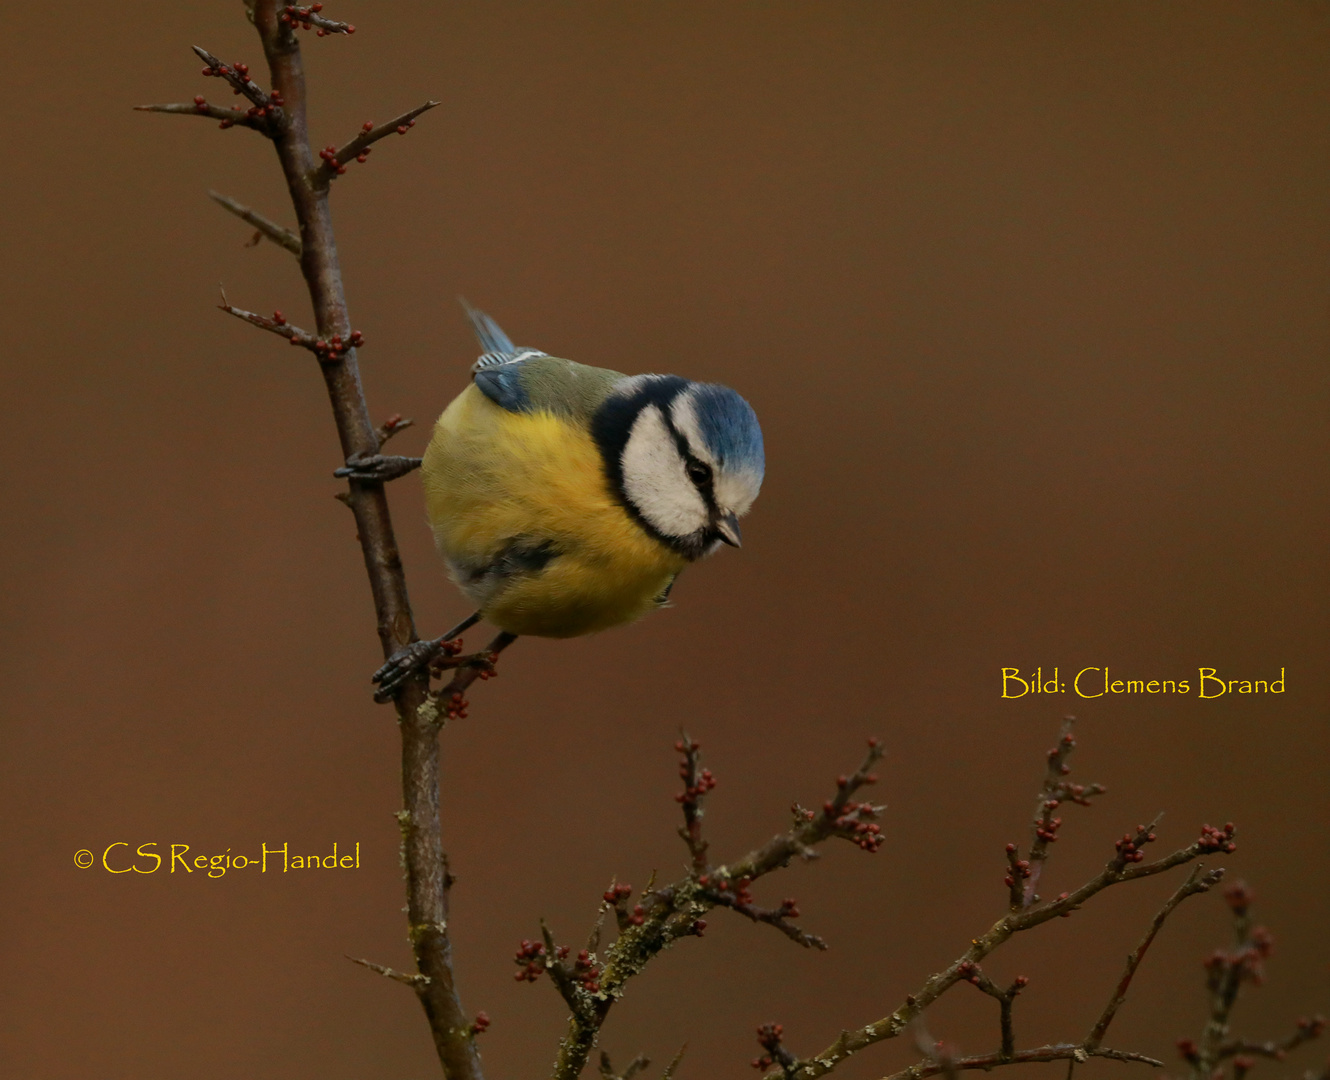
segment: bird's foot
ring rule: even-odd
[[[460,635],[480,619],[480,613],[475,613],[438,638],[413,642],[396,651],[373,675],[371,681],[377,685],[374,696],[376,701],[382,703],[390,700],[401,686],[414,672],[426,670],[435,675],[449,668],[459,667],[475,658],[467,657],[458,659],[462,646]],[[492,660],[489,665],[492,672]]]
[[[392,455],[357,455],[348,458],[344,466],[333,471],[336,477],[371,482],[387,482],[405,475],[421,466],[423,458]]]
[[[443,637],[434,639],[413,642],[394,653],[372,676],[371,681],[377,685],[374,694],[375,701],[382,703],[391,699],[406,680],[416,672],[434,667],[436,661],[452,655],[454,648],[460,652],[461,641],[450,642]]]

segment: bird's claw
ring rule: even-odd
[[[422,458],[393,455],[353,455],[347,459],[346,464],[333,472],[336,477],[372,482],[387,482],[405,475],[419,467],[424,462]]]
[[[451,655],[450,644],[445,637],[413,642],[394,653],[373,675],[371,681],[377,685],[374,695],[376,701],[382,703],[390,700],[407,678],[417,671],[429,669],[441,655]]]

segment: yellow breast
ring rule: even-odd
[[[511,413],[494,404],[472,384],[452,402],[438,420],[422,466],[427,514],[439,549],[459,586],[472,598],[487,621],[511,633],[555,637],[577,636],[632,621],[658,606],[657,600],[687,561],[647,534],[615,499],[605,478],[599,451],[587,431],[551,413]],[[541,569],[527,573],[484,573],[515,537],[534,546],[547,540],[558,554]]]

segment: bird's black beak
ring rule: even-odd
[[[741,548],[742,540],[737,518],[733,512],[726,514],[719,519],[714,526],[718,538],[723,542],[736,548]]]

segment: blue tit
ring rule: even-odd
[[[452,578],[478,610],[466,622],[426,648],[439,645],[481,618],[501,628],[508,640],[522,634],[566,639],[631,622],[665,604],[675,578],[689,564],[725,545],[740,546],[739,520],[754,503],[764,476],[763,440],[754,409],[733,389],[670,375],[627,375],[554,357],[538,349],[517,347],[485,313],[466,307],[484,353],[472,367],[473,381],[440,415],[421,466],[427,515],[438,548]]]

